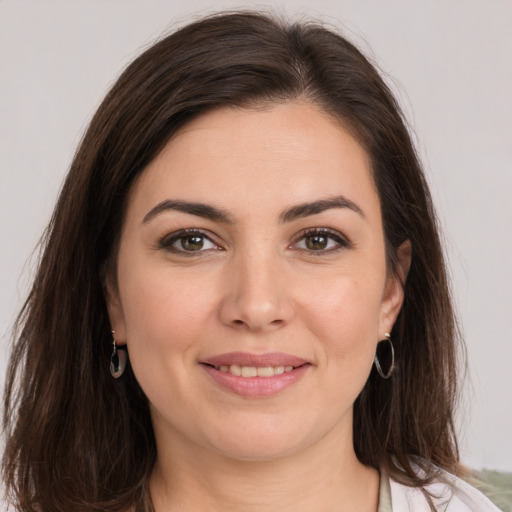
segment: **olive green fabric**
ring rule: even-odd
[[[501,472],[485,469],[481,471],[473,471],[465,480],[483,493],[499,508],[504,512],[512,512],[512,473]]]

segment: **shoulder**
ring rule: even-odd
[[[500,512],[498,508],[484,495],[466,482],[440,469],[438,477],[430,484],[422,488],[409,487],[399,483],[390,478],[390,487],[393,512],[432,512],[430,500],[435,510],[445,512]]]

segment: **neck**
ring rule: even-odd
[[[193,453],[179,445],[157,450],[159,454],[150,482],[150,491],[156,512],[208,510],[212,512],[259,511],[266,508],[283,512],[304,512],[313,510],[325,512],[346,512],[356,510],[363,512],[375,512],[378,507],[379,477],[378,472],[361,464],[357,459],[351,443],[341,442],[339,438],[324,439],[319,442],[320,446],[313,446],[299,453],[265,461],[243,461],[230,458],[218,453],[200,448]]]

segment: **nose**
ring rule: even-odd
[[[225,293],[220,305],[220,318],[223,323],[233,328],[255,332],[270,331],[281,328],[290,322],[294,313],[293,303],[287,290],[286,281],[282,266],[277,257],[262,254],[246,256],[242,255],[226,269],[225,282]]]

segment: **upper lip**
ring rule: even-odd
[[[281,366],[292,366],[297,367],[302,365],[308,363],[305,359],[289,354],[275,352],[271,353],[258,354],[242,352],[232,352],[209,357],[199,362],[213,366],[226,366],[235,365],[250,367]]]

